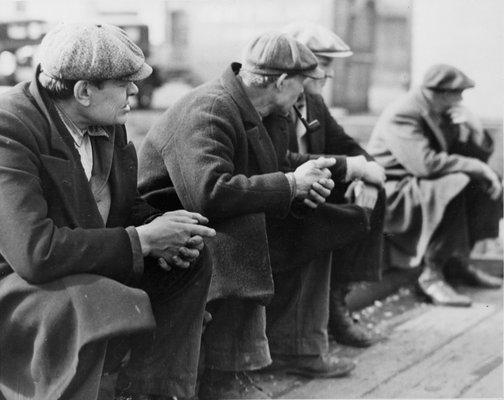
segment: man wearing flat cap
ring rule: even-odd
[[[471,306],[470,297],[457,293],[448,280],[463,280],[472,285],[495,289],[501,286],[501,280],[473,267],[469,262],[470,251],[477,240],[498,237],[498,224],[502,214],[502,188],[500,178],[486,163],[493,150],[493,142],[477,117],[461,103],[463,90],[474,87],[474,82],[457,68],[443,63],[428,68],[420,88],[414,89],[386,109],[380,117],[373,131],[368,148],[369,153],[386,168],[387,180],[385,185],[387,197],[387,209],[385,224],[389,247],[389,260],[392,265],[409,268],[423,265],[423,270],[418,280],[419,287],[434,304],[454,306]]]
[[[204,212],[217,232],[216,239],[208,242],[208,251],[213,268],[208,308],[213,318],[206,328],[203,338],[205,368],[199,392],[199,399],[250,398],[267,398],[265,393],[255,386],[246,371],[261,369],[272,362],[265,332],[265,305],[273,295],[272,269],[280,265],[279,259],[289,257],[295,261],[313,257],[329,245],[327,232],[314,229],[308,233],[300,231],[303,238],[299,243],[273,255],[273,249],[281,246],[272,221],[322,219],[328,216],[311,211],[329,195],[334,183],[329,177],[344,175],[347,169],[344,160],[317,158],[306,162],[291,172],[282,172],[286,156],[273,141],[287,137],[287,115],[303,89],[303,81],[308,77],[318,78],[323,75],[313,54],[303,45],[287,35],[276,32],[268,32],[257,37],[246,47],[244,64],[233,63],[219,79],[197,88],[181,99],[161,117],[148,133],[139,154],[139,188],[149,201],[161,208],[175,192],[184,207],[189,211]],[[348,360],[326,357],[320,363],[307,362],[304,370],[320,376],[339,376],[347,373],[355,366]],[[284,135],[272,135],[278,129]]]
[[[214,230],[202,225],[208,221],[201,215],[181,210],[163,214],[140,199],[136,187],[137,160],[133,144],[127,142],[124,124],[130,109],[128,98],[138,92],[134,83],[152,73],[140,49],[118,28],[110,25],[80,24],[61,24],[45,35],[39,50],[39,62],[32,82],[23,82],[0,96],[0,310],[0,398],[49,400],[60,399],[96,399],[104,366],[117,367],[122,362],[131,343],[132,349],[128,364],[121,369],[118,381],[128,392],[116,395],[118,399],[166,399],[172,396],[193,396],[204,310],[211,271],[197,260],[205,237],[215,235]]]
[[[321,210],[334,215],[335,232],[331,249],[306,262],[303,267],[294,269],[286,268],[274,274],[275,294],[272,302],[267,308],[267,333],[275,364],[279,365],[294,355],[312,356],[327,351],[328,341],[328,330],[339,343],[360,347],[371,346],[379,337],[354,322],[344,301],[352,282],[376,280],[380,278],[384,208],[384,193],[382,187],[385,177],[383,168],[375,162],[362,147],[344,132],[331,115],[321,95],[327,79],[333,75],[334,59],[349,56],[353,53],[343,40],[325,27],[309,23],[296,23],[286,26],[283,30],[308,47],[316,57],[320,68],[324,71],[324,77],[313,79],[305,79],[303,92],[296,102],[298,114],[292,109],[288,117],[289,127],[288,148],[284,149],[290,162],[287,168],[291,169],[311,158],[313,154],[324,154],[328,157],[336,156],[346,158],[346,175],[335,181],[335,187]],[[285,240],[293,240],[302,232],[284,225]],[[310,121],[318,121],[317,127],[311,128],[301,118]]]

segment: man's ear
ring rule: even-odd
[[[281,89],[284,84],[284,83],[288,76],[288,74],[284,73],[282,74],[281,74],[279,78],[275,81],[275,86],[278,90],[282,90]]]
[[[74,98],[75,98],[77,102],[86,107],[90,105],[91,101],[90,96],[91,98],[91,92],[89,86],[89,82],[82,80],[78,80],[74,86]]]

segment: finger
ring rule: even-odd
[[[167,217],[165,218],[172,222],[176,222],[190,224],[198,224],[199,222],[197,219],[182,215],[169,215],[164,217]]]
[[[331,179],[322,178],[317,182],[319,183],[326,188],[326,189],[331,190],[334,188],[335,184],[333,180]]]
[[[158,258],[157,262],[158,262],[159,267],[166,271],[170,271],[172,269],[170,265],[168,264],[164,258]]]
[[[213,229],[205,226],[199,225],[189,225],[188,230],[191,235],[191,236],[198,235],[204,237],[212,237],[216,235],[216,231]]]
[[[201,236],[197,235],[193,236],[186,241],[186,247],[192,248],[196,248],[200,250],[203,248],[204,244],[204,240]],[[200,247],[201,245],[201,249]]]
[[[191,248],[183,247],[179,249],[179,256],[180,256],[187,261],[188,259],[189,261],[194,260],[199,257],[199,253],[200,254],[198,250],[193,248]]]
[[[314,160],[314,165],[319,169],[331,167],[335,165],[336,163],[336,159],[332,157],[330,158],[319,157],[318,159]]]
[[[195,219],[201,224],[208,224],[209,220],[204,216],[198,213],[192,212],[188,213],[190,214],[191,218]]]
[[[312,185],[312,190],[314,190],[319,194],[324,197],[324,198],[329,196],[331,192],[331,190],[321,185],[320,183],[316,182]]]
[[[309,207],[313,209],[316,209],[318,206],[318,204],[314,203],[314,202],[307,198],[303,200],[303,203]]]
[[[316,203],[321,204],[325,202],[325,197],[321,195],[316,191],[312,189],[310,189],[309,194],[310,197],[309,198],[310,200]]]
[[[173,220],[175,220],[181,222],[185,219],[195,220],[196,222],[197,223],[206,224],[209,222],[207,218],[200,214],[195,212],[191,212],[186,210],[182,209],[178,210],[166,212],[162,215],[169,217]]]
[[[321,170],[321,171],[325,179],[327,179],[331,178],[331,173],[329,169],[328,168],[324,168],[322,169]]]
[[[190,262],[188,261],[182,260],[180,256],[176,255],[171,257],[171,264],[179,268],[187,268],[190,266]]]

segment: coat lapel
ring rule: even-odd
[[[38,66],[34,78],[30,84],[29,91],[47,122],[49,126],[49,142],[51,155],[41,155],[41,160],[45,169],[57,187],[61,198],[64,202],[69,215],[76,224],[85,228],[103,227],[103,222],[89,185],[87,178],[80,162],[80,157],[74,146],[73,141],[66,129],[62,127],[58,129],[53,116],[57,115],[56,111],[45,101],[39,88],[37,76],[40,71],[40,66]]]
[[[417,103],[421,109],[421,114],[424,119],[431,130],[438,143],[443,151],[448,151],[448,147],[446,139],[439,125],[435,122],[435,118],[431,111],[423,94],[419,90],[415,96]]]
[[[317,118],[321,124],[320,128],[315,131],[306,133],[309,145],[309,152],[316,154],[321,154],[325,153],[325,127],[322,126],[323,120],[319,114],[319,108],[317,107],[313,97],[306,95],[306,102],[305,106],[307,111],[307,121],[312,121]]]
[[[221,78],[221,83],[224,89],[229,93],[240,109],[242,119],[244,122],[248,142],[254,151],[261,172],[266,173],[273,172],[278,170],[278,161],[276,155],[274,146],[259,115],[252,105],[236,75],[242,65],[234,62],[229,69],[227,69]]]

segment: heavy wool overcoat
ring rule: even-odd
[[[178,196],[184,209],[200,212],[208,217],[217,231],[217,236],[207,243],[213,270],[209,299],[232,296],[266,301],[273,295],[273,285],[267,228],[272,220],[282,221],[291,211],[291,189],[284,172],[280,172],[286,155],[281,148],[273,143],[272,138],[287,137],[287,119],[273,114],[262,120],[247,96],[237,76],[241,64],[235,63],[219,79],[195,89],[166,111],[147,134],[139,153],[139,191],[155,206],[162,209],[174,201],[169,196]],[[320,251],[331,246],[333,224],[327,222],[322,230],[305,220],[297,236],[302,238],[300,246],[285,246],[274,265],[284,264],[285,260],[311,259]],[[345,175],[345,164],[340,162],[332,171],[336,174]],[[316,219],[328,221],[328,213],[316,213]],[[283,135],[273,137],[270,132],[279,129]]]
[[[480,159],[485,162],[493,151],[493,142],[489,134],[485,131],[483,140],[476,142],[471,135],[460,135],[462,129],[471,130],[466,124],[453,124],[448,116],[437,116],[420,88],[411,91],[391,105],[382,113],[372,133],[367,151],[386,169],[387,181],[385,186],[387,197],[387,210],[384,229],[391,245],[390,262],[399,267],[415,267],[420,264],[433,233],[441,222],[446,208],[453,198],[463,191],[471,179],[482,175]],[[489,224],[495,225],[494,217],[481,214],[481,218],[489,218]],[[487,233],[481,232],[473,235],[483,238]],[[485,232],[494,232],[493,228]]]
[[[376,280],[380,277],[381,264],[384,194],[380,191],[380,200],[370,215],[361,207],[347,202],[344,196],[349,182],[344,181],[346,169],[340,171],[332,169],[332,177],[336,184],[335,188],[325,204],[319,207],[318,213],[331,215],[330,220],[336,221],[333,227],[333,241],[335,249],[346,249],[337,255],[333,260],[335,266],[334,273],[340,281]],[[308,121],[318,120],[319,124],[318,129],[306,132],[307,154],[287,151],[288,143],[283,143],[279,140],[273,140],[276,146],[282,147],[282,151],[288,153],[285,170],[293,170],[305,161],[322,156],[333,156],[338,160],[337,167],[346,156],[363,156],[369,161],[374,160],[351,136],[347,135],[343,127],[334,119],[321,96],[307,93],[304,98]],[[327,222],[321,219],[316,223],[310,218],[306,221],[292,219],[284,222],[283,231],[279,225],[279,232],[292,232],[277,239],[285,244],[281,247],[289,246],[293,248],[298,246],[299,231],[304,229],[301,224],[307,226],[306,222],[318,229],[322,229]],[[279,131],[271,131],[271,135],[277,135]],[[287,136],[289,141],[293,139],[292,134]],[[272,248],[272,254],[277,254],[276,250]],[[296,129],[293,124],[290,129]],[[350,249],[349,244],[355,244]]]
[[[137,161],[133,145],[127,143],[124,126],[112,126],[107,129],[111,139],[100,138],[100,146],[113,146],[113,159],[110,173],[111,205],[106,227],[103,222],[71,137],[59,118],[51,102],[46,97],[35,79],[31,82],[22,83],[0,96],[0,391],[7,399],[16,398],[56,399],[64,392],[75,373],[80,351],[87,344],[121,335],[152,329],[155,325],[149,300],[145,292],[125,286],[134,279],[132,251],[129,237],[124,227],[140,224],[155,211],[138,198],[136,188]]]

